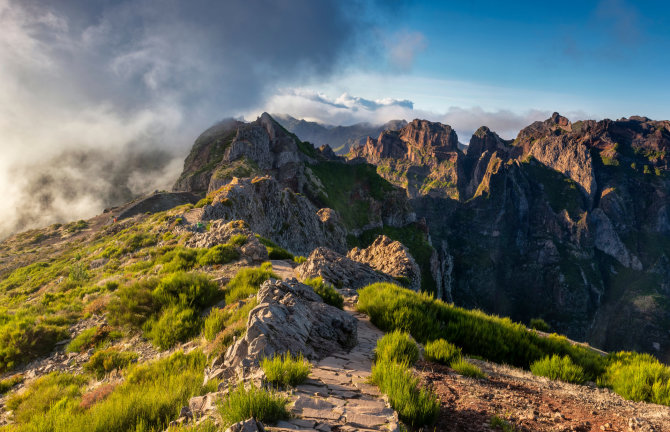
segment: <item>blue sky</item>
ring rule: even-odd
[[[423,2],[409,8],[406,18],[407,27],[424,34],[426,42],[426,49],[417,56],[411,75],[474,82],[493,86],[562,94],[564,100],[556,103],[571,105],[573,110],[588,110],[597,115],[621,116],[636,113],[668,118],[668,98],[670,94],[670,4],[666,2],[626,2],[622,0],[609,1],[517,2],[476,1],[468,2]],[[529,108],[551,108],[534,106],[532,100],[510,101],[513,105]]]

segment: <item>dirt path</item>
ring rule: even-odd
[[[490,427],[491,418],[495,415],[514,425],[517,431],[537,432],[550,431],[561,432],[573,431],[586,432],[619,431],[670,432],[670,407],[627,401],[607,389],[569,384],[537,377],[528,372],[505,366],[473,360],[479,366],[490,376],[486,379],[478,380],[457,375],[449,368],[432,363],[420,362],[416,367],[421,373],[423,382],[433,387],[442,402],[442,411],[435,430],[473,432],[499,430]]]

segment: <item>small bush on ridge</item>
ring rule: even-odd
[[[531,364],[530,368],[533,374],[546,377],[555,380],[559,380],[571,383],[581,384],[585,382],[586,379],[583,368],[575,364],[568,355],[561,357],[557,355],[554,355],[550,357],[548,356]]]
[[[457,359],[450,364],[450,367],[460,374],[464,376],[475,378],[485,378],[486,374],[477,366],[471,363],[462,357]]]
[[[235,301],[246,298],[256,293],[263,282],[271,278],[280,278],[272,272],[272,265],[268,262],[257,268],[245,268],[240,270],[227,284],[225,298],[226,304],[230,304]]]
[[[261,361],[261,366],[268,381],[276,385],[289,386],[295,386],[305,381],[311,370],[311,364],[300,354],[294,358],[289,351],[283,355],[276,356],[271,359],[266,358]]]
[[[339,309],[343,309],[344,299],[342,295],[330,284],[324,282],[322,277],[318,277],[314,278],[308,278],[303,281],[304,284],[311,286],[318,295],[322,298],[325,303],[338,308]]]
[[[439,413],[440,405],[439,399],[429,391],[419,387],[419,380],[412,375],[410,364],[406,361],[400,362],[388,361],[379,361],[373,365],[372,370],[371,381],[379,387],[380,391],[386,394],[392,407],[398,412],[400,419],[412,426],[417,427],[434,423]]]
[[[145,324],[145,328],[147,335],[155,345],[162,349],[168,349],[180,342],[184,342],[199,333],[201,326],[201,319],[198,313],[192,308],[183,308],[179,306],[172,306],[164,311],[156,321],[149,321]]]
[[[125,368],[133,362],[137,360],[138,356],[135,352],[122,352],[111,347],[110,349],[102,350],[95,352],[84,366],[85,370],[94,374],[100,379],[113,370]]]
[[[231,390],[227,396],[219,403],[219,411],[225,427],[252,417],[264,423],[275,423],[279,420],[289,418],[289,413],[286,407],[289,403],[289,399],[277,393],[256,387],[252,384],[247,390],[242,382],[236,388]]]
[[[445,365],[449,365],[453,362],[461,358],[461,349],[443,339],[437,339],[426,344],[424,352],[424,355],[427,360],[439,363]]]
[[[393,332],[385,334],[377,343],[375,351],[375,361],[380,362],[389,361],[400,362],[404,361],[412,365],[419,359],[419,350],[417,345],[408,333],[397,330]]]
[[[549,324],[541,318],[534,318],[530,320],[530,328],[544,332],[549,332],[550,328]]]

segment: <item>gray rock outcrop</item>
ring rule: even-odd
[[[270,280],[263,283],[257,295],[258,306],[249,313],[246,334],[227,350],[222,364],[229,368],[257,364],[261,359],[289,352],[296,354],[301,353],[308,359],[320,359],[334,352],[352,348],[357,342],[357,328],[356,319],[346,312],[324,303],[311,287],[294,280],[289,281]]]
[[[338,287],[357,289],[376,282],[395,282],[392,276],[377,271],[367,264],[356,261],[327,248],[323,247],[318,247],[309,256],[307,260],[295,269],[301,279],[309,278],[322,277],[326,281]]]
[[[252,231],[270,239],[295,254],[306,255],[319,246],[325,246],[342,252],[346,251],[346,233],[334,211],[319,210],[306,198],[287,188],[282,188],[279,182],[270,177],[245,178],[235,178],[214,197],[213,203],[204,208],[202,220],[245,220]]]
[[[418,265],[405,246],[398,241],[392,240],[384,235],[377,237],[373,243],[368,247],[364,249],[354,248],[347,253],[347,258],[363,263],[367,264],[376,270],[380,271],[406,283],[410,289],[417,291],[421,288],[421,271]]]
[[[202,232],[195,232],[188,240],[186,245],[190,247],[201,248],[209,248],[216,245],[228,243],[233,237],[241,235],[246,237],[245,243],[240,246],[240,250],[243,256],[253,261],[266,261],[268,258],[267,248],[259,242],[252,231],[248,229],[246,223],[238,220],[229,222],[222,220],[216,220],[211,222],[209,230]]]

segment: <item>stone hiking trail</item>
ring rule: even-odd
[[[292,403],[291,413],[295,417],[287,421],[281,421],[274,427],[265,427],[269,431],[286,431],[290,430],[311,431],[398,431],[398,415],[387,403],[377,387],[368,383],[377,340],[382,337],[384,333],[371,324],[368,317],[355,311],[353,299],[345,297],[345,310],[357,319],[358,344],[348,352],[342,351],[312,363],[312,370],[307,380],[295,388],[290,396]],[[273,261],[273,271],[284,280],[295,277],[293,268],[284,261]]]

